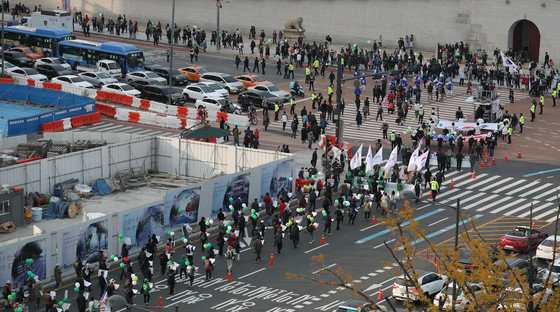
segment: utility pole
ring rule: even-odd
[[[220,0],[217,0],[216,4],[217,10],[217,25],[216,44],[218,52],[220,50],[221,50],[220,30],[220,10],[222,6]]]
[[[336,118],[336,131],[335,133],[337,146],[341,139],[341,131],[340,127],[341,119],[340,121],[341,110],[342,88],[342,78],[341,80],[342,66],[341,64],[342,60],[342,55],[338,54],[337,58],[336,91],[336,107],[333,118]]]
[[[459,225],[460,219],[460,200],[458,197],[457,201],[456,214],[455,235],[454,248],[456,254],[458,250]],[[457,281],[453,281],[453,286],[452,307],[452,311],[454,312],[456,311],[455,306],[455,305],[457,298]]]
[[[174,21],[175,15],[175,0],[173,0],[172,5],[172,13],[171,26],[172,34],[169,53],[170,53],[169,62],[170,60],[169,77],[168,85],[171,89],[173,84],[172,82],[173,68],[173,52],[175,33],[175,25]],[[170,92],[168,102],[169,100],[169,105],[173,105],[172,100],[171,94]]]
[[[2,5],[1,20],[2,24],[1,37],[1,44],[2,52],[4,49],[4,31],[5,27],[4,22],[4,18],[5,4],[4,0],[2,0]],[[2,77],[5,73],[4,64],[4,53],[2,53],[1,61],[2,63]]]
[[[533,218],[533,205],[531,202],[529,218],[529,224],[527,232],[527,236],[528,240],[526,253],[527,253],[529,265],[528,276],[529,294],[530,300],[527,307],[528,312],[534,312],[533,294],[534,296],[533,283],[533,270],[534,272],[533,263],[533,259],[531,249],[531,234]],[[555,245],[553,248],[553,254],[555,251]]]

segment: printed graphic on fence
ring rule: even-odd
[[[89,263],[94,263],[98,261],[98,255],[101,250],[106,251],[108,248],[108,234],[109,220],[107,219],[86,225],[82,225],[77,227],[73,227],[62,232],[62,243],[64,247],[62,250],[62,265],[65,267],[70,267],[78,258]]]
[[[158,205],[151,206],[144,209],[138,209],[123,215],[123,229],[122,234],[124,238],[130,238],[132,248],[135,248],[145,246],[152,235],[163,237],[165,232],[164,221],[164,209],[163,204],[156,204]]]
[[[14,244],[0,248],[0,283],[5,284],[7,280],[11,280],[13,284],[20,285],[18,286],[26,285],[30,278],[39,279],[45,279],[47,270],[46,265],[47,259],[46,238],[41,238],[41,239],[29,242],[22,245]]]
[[[293,174],[293,160],[289,160],[287,161],[281,162],[276,165],[266,167],[262,168],[261,179],[261,199],[265,197],[267,192],[273,197],[277,197],[280,191],[283,190],[287,193],[291,193],[293,188],[292,184],[294,179],[290,180]]]
[[[187,222],[192,223],[197,222],[201,188],[200,186],[192,188],[186,189],[172,190],[167,192],[164,199],[165,214],[164,223],[167,228],[173,228],[178,227]]]
[[[240,207],[243,203],[248,204],[250,181],[250,174],[246,173],[234,177],[234,178],[214,182],[214,189],[211,216],[213,217],[217,215],[220,209],[229,210],[229,205]]]

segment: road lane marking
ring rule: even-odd
[[[260,272],[266,269],[267,268],[262,268],[260,269],[255,271],[242,276],[237,279],[242,279],[244,278]]]
[[[428,225],[428,226],[432,226],[448,219],[450,218],[448,217],[445,218],[437,221],[436,221]]]
[[[328,243],[326,243],[326,244],[318,246],[319,247],[316,247],[304,252],[304,253],[308,253],[318,249],[326,246],[330,244]]]
[[[338,264],[337,263],[333,263],[335,264],[332,264],[326,267],[320,269],[313,272],[311,273],[314,274],[315,274],[322,271],[334,266]]]

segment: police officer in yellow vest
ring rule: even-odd
[[[536,101],[533,99],[530,110],[531,116],[531,120],[529,121],[533,122],[535,118],[536,105]]]
[[[295,114],[295,111],[296,101],[294,97],[292,97],[290,101],[290,114]]]
[[[544,94],[541,94],[540,98],[539,99],[539,104],[540,110],[539,114],[542,114],[543,113],[544,99]]]
[[[507,131],[508,133],[508,144],[511,144],[511,135],[512,137],[513,130],[511,126],[510,125]]]
[[[288,69],[289,70],[288,74],[288,78],[289,80],[291,74],[292,78],[294,78],[294,67],[293,63],[290,63]]]
[[[318,75],[319,61],[318,59],[315,59],[314,63],[313,61],[313,66],[315,71],[315,75]]]
[[[424,116],[424,110],[423,106],[420,106],[419,109],[419,118],[418,123],[421,124],[422,124]]]
[[[520,113],[519,122],[520,128],[520,132],[518,133],[522,133],[523,131],[524,122],[524,118],[523,113]]]
[[[313,92],[311,97],[312,99],[312,109],[316,109],[316,106],[317,96],[315,92]]]
[[[308,83],[310,78],[311,72],[310,68],[308,67],[306,67],[305,71],[306,75],[305,82]]]
[[[391,132],[390,139],[391,145],[391,149],[394,149],[396,145],[396,134],[394,130]]]
[[[334,92],[331,84],[328,88],[328,100],[330,105],[332,102],[332,96]]]
[[[557,106],[556,105],[556,99],[558,92],[557,88],[556,91],[555,89],[552,93],[553,107]]]
[[[279,120],[279,110],[280,108],[278,104],[275,104],[274,107],[275,117],[275,121]]]
[[[191,49],[190,52],[190,60],[192,64],[193,62],[193,58],[194,60],[195,53],[194,49]]]
[[[439,183],[433,178],[430,182],[431,189],[433,200],[434,201],[436,200],[436,196],[438,192],[439,187]]]

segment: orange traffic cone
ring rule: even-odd
[[[496,165],[495,158],[493,155],[492,160],[491,166],[492,165]]]
[[[429,199],[433,199],[433,193],[430,191]]]
[[[230,281],[232,280],[231,269],[228,269],[227,280]]]
[[[480,164],[480,169],[483,169],[484,167],[484,161],[482,160]]]
[[[453,189],[454,187],[454,183],[452,178],[450,185],[450,188]]]
[[[438,255],[434,254],[433,261],[434,264],[438,263],[437,262],[437,256]]]
[[[383,296],[382,289],[380,288],[378,298],[378,300],[381,300],[379,301],[383,300]]]
[[[436,274],[439,274],[439,263],[437,263],[436,266]]]
[[[535,229],[536,229],[536,226],[534,218],[532,221],[532,228]]]
[[[371,223],[371,225],[375,225],[376,224],[376,220],[375,215],[373,215]]]
[[[507,162],[508,161],[507,152],[505,154],[504,161]]]
[[[429,252],[430,251],[426,250],[426,260],[429,260]]]
[[[476,179],[475,173],[474,169],[471,176],[471,179]]]
[[[274,264],[274,261],[273,252],[271,252],[270,261],[269,259],[269,264]]]
[[[413,249],[412,257],[415,257],[416,253],[416,248],[414,244]]]
[[[161,294],[159,297],[158,307],[163,307],[163,304]]]
[[[522,156],[520,150],[518,150],[518,153],[517,158],[522,158]]]
[[[322,236],[320,244],[322,245],[326,244],[325,239],[325,235],[326,234],[322,233]]]

